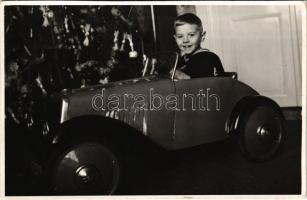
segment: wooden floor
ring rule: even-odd
[[[263,194],[300,194],[301,188],[301,120],[287,120],[285,125],[286,129],[286,133],[284,137],[284,144],[276,156],[272,160],[261,163],[257,163],[247,160],[236,150],[230,150],[228,146],[223,143],[216,143],[208,145],[204,145],[197,148],[170,154],[162,153],[146,153],[127,158],[132,165],[127,169],[127,181],[122,184],[121,195],[202,195]],[[11,174],[8,169],[6,172],[6,195],[48,195],[44,187],[45,183],[17,174]]]
[[[148,161],[139,160],[135,174],[131,174],[131,182],[126,185],[126,194],[145,195],[190,195],[251,194],[301,194],[301,121],[286,121],[286,134],[284,138],[284,144],[276,156],[272,160],[261,163],[257,163],[247,160],[237,151],[230,151],[224,147],[222,143],[204,146],[197,149],[183,152],[175,158],[171,159],[165,159],[153,158]]]

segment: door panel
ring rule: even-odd
[[[240,73],[240,80],[253,86],[256,90],[261,91],[262,94],[267,95],[273,94],[284,95],[284,90],[287,86],[285,85],[284,78],[285,73],[283,56],[280,23],[280,18],[277,14],[276,16],[259,16],[251,18],[246,18],[236,19],[232,21],[233,30],[235,35],[238,35],[240,39],[235,39],[233,50],[236,56],[237,69]]]
[[[205,43],[206,46],[216,52],[221,58],[225,68],[228,71],[238,71],[239,79],[256,89],[261,94],[267,96],[275,100],[282,106],[300,106],[301,88],[300,76],[298,72],[300,68],[297,55],[299,51],[294,44],[299,43],[297,31],[297,18],[293,17],[295,11],[294,6],[286,5],[251,5],[247,6],[239,5],[227,6],[201,6],[197,7],[196,12],[203,20],[210,19],[206,22],[208,40],[212,39],[214,41]],[[202,11],[207,11],[205,15]]]
[[[232,89],[232,79],[220,77],[213,77],[209,78],[198,78],[187,80],[182,80],[175,82],[176,94],[178,95],[179,99],[178,111],[175,112],[175,133],[176,149],[207,143],[218,140],[223,139],[227,137],[225,130],[225,123],[234,105]],[[201,94],[202,98],[199,98]]]
[[[148,115],[146,125],[147,132],[146,136],[147,136],[155,142],[167,149],[174,149],[174,140],[173,136],[174,122],[174,110],[167,109],[166,105],[166,97],[171,94],[175,94],[174,83],[169,79],[162,79],[151,82],[146,84],[147,102],[149,102]]]

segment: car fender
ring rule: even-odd
[[[128,140],[126,139],[132,140],[136,138],[146,138],[142,134],[136,133],[139,131],[125,123],[121,122],[121,121],[106,117],[95,115],[85,115],[83,116],[75,117],[68,120],[61,124],[57,130],[54,134],[52,140],[52,144],[66,143],[82,137],[102,138],[107,137],[110,139],[123,141]]]

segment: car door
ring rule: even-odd
[[[146,133],[144,130],[143,132],[146,136],[166,149],[174,149],[175,145],[174,134],[174,123],[175,111],[167,108],[166,104],[167,104],[166,98],[170,95],[175,93],[174,84],[170,79],[163,78],[158,80],[151,82],[146,85],[147,89],[148,97],[147,95],[148,108],[146,124]]]
[[[232,101],[233,97],[232,90],[232,79],[228,77],[207,77],[205,78],[197,78],[186,80],[175,81],[175,86],[176,94],[179,99],[179,103],[175,115],[174,132],[176,144],[176,149],[179,149],[206,143],[223,139],[227,137],[225,129],[225,123],[232,109],[233,105]]]

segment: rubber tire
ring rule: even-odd
[[[245,112],[242,116],[242,120],[239,126],[239,148],[242,154],[247,158],[254,161],[261,162],[271,159],[278,151],[282,144],[282,140],[284,132],[284,128],[283,125],[284,119],[279,107],[267,102],[259,102],[259,103],[251,105]],[[266,129],[270,131],[260,131]],[[260,128],[262,127],[267,127],[264,129]],[[266,135],[264,134],[269,133]]]
[[[71,144],[60,145],[53,155],[49,179],[50,185],[51,193],[55,195],[109,195],[116,194],[120,185],[123,172],[121,158],[118,149],[110,141],[102,140],[95,138],[81,138],[76,141],[69,143]],[[89,185],[82,184],[82,180],[80,183],[80,178],[76,178],[78,169],[80,169],[85,166],[90,166],[89,168],[93,169],[95,176],[94,183],[90,183]],[[111,180],[111,185],[109,182],[105,183],[103,178],[107,177],[107,180]],[[106,170],[107,170],[113,174],[111,176]],[[106,165],[102,162],[108,163]],[[98,154],[99,158],[97,160]]]

